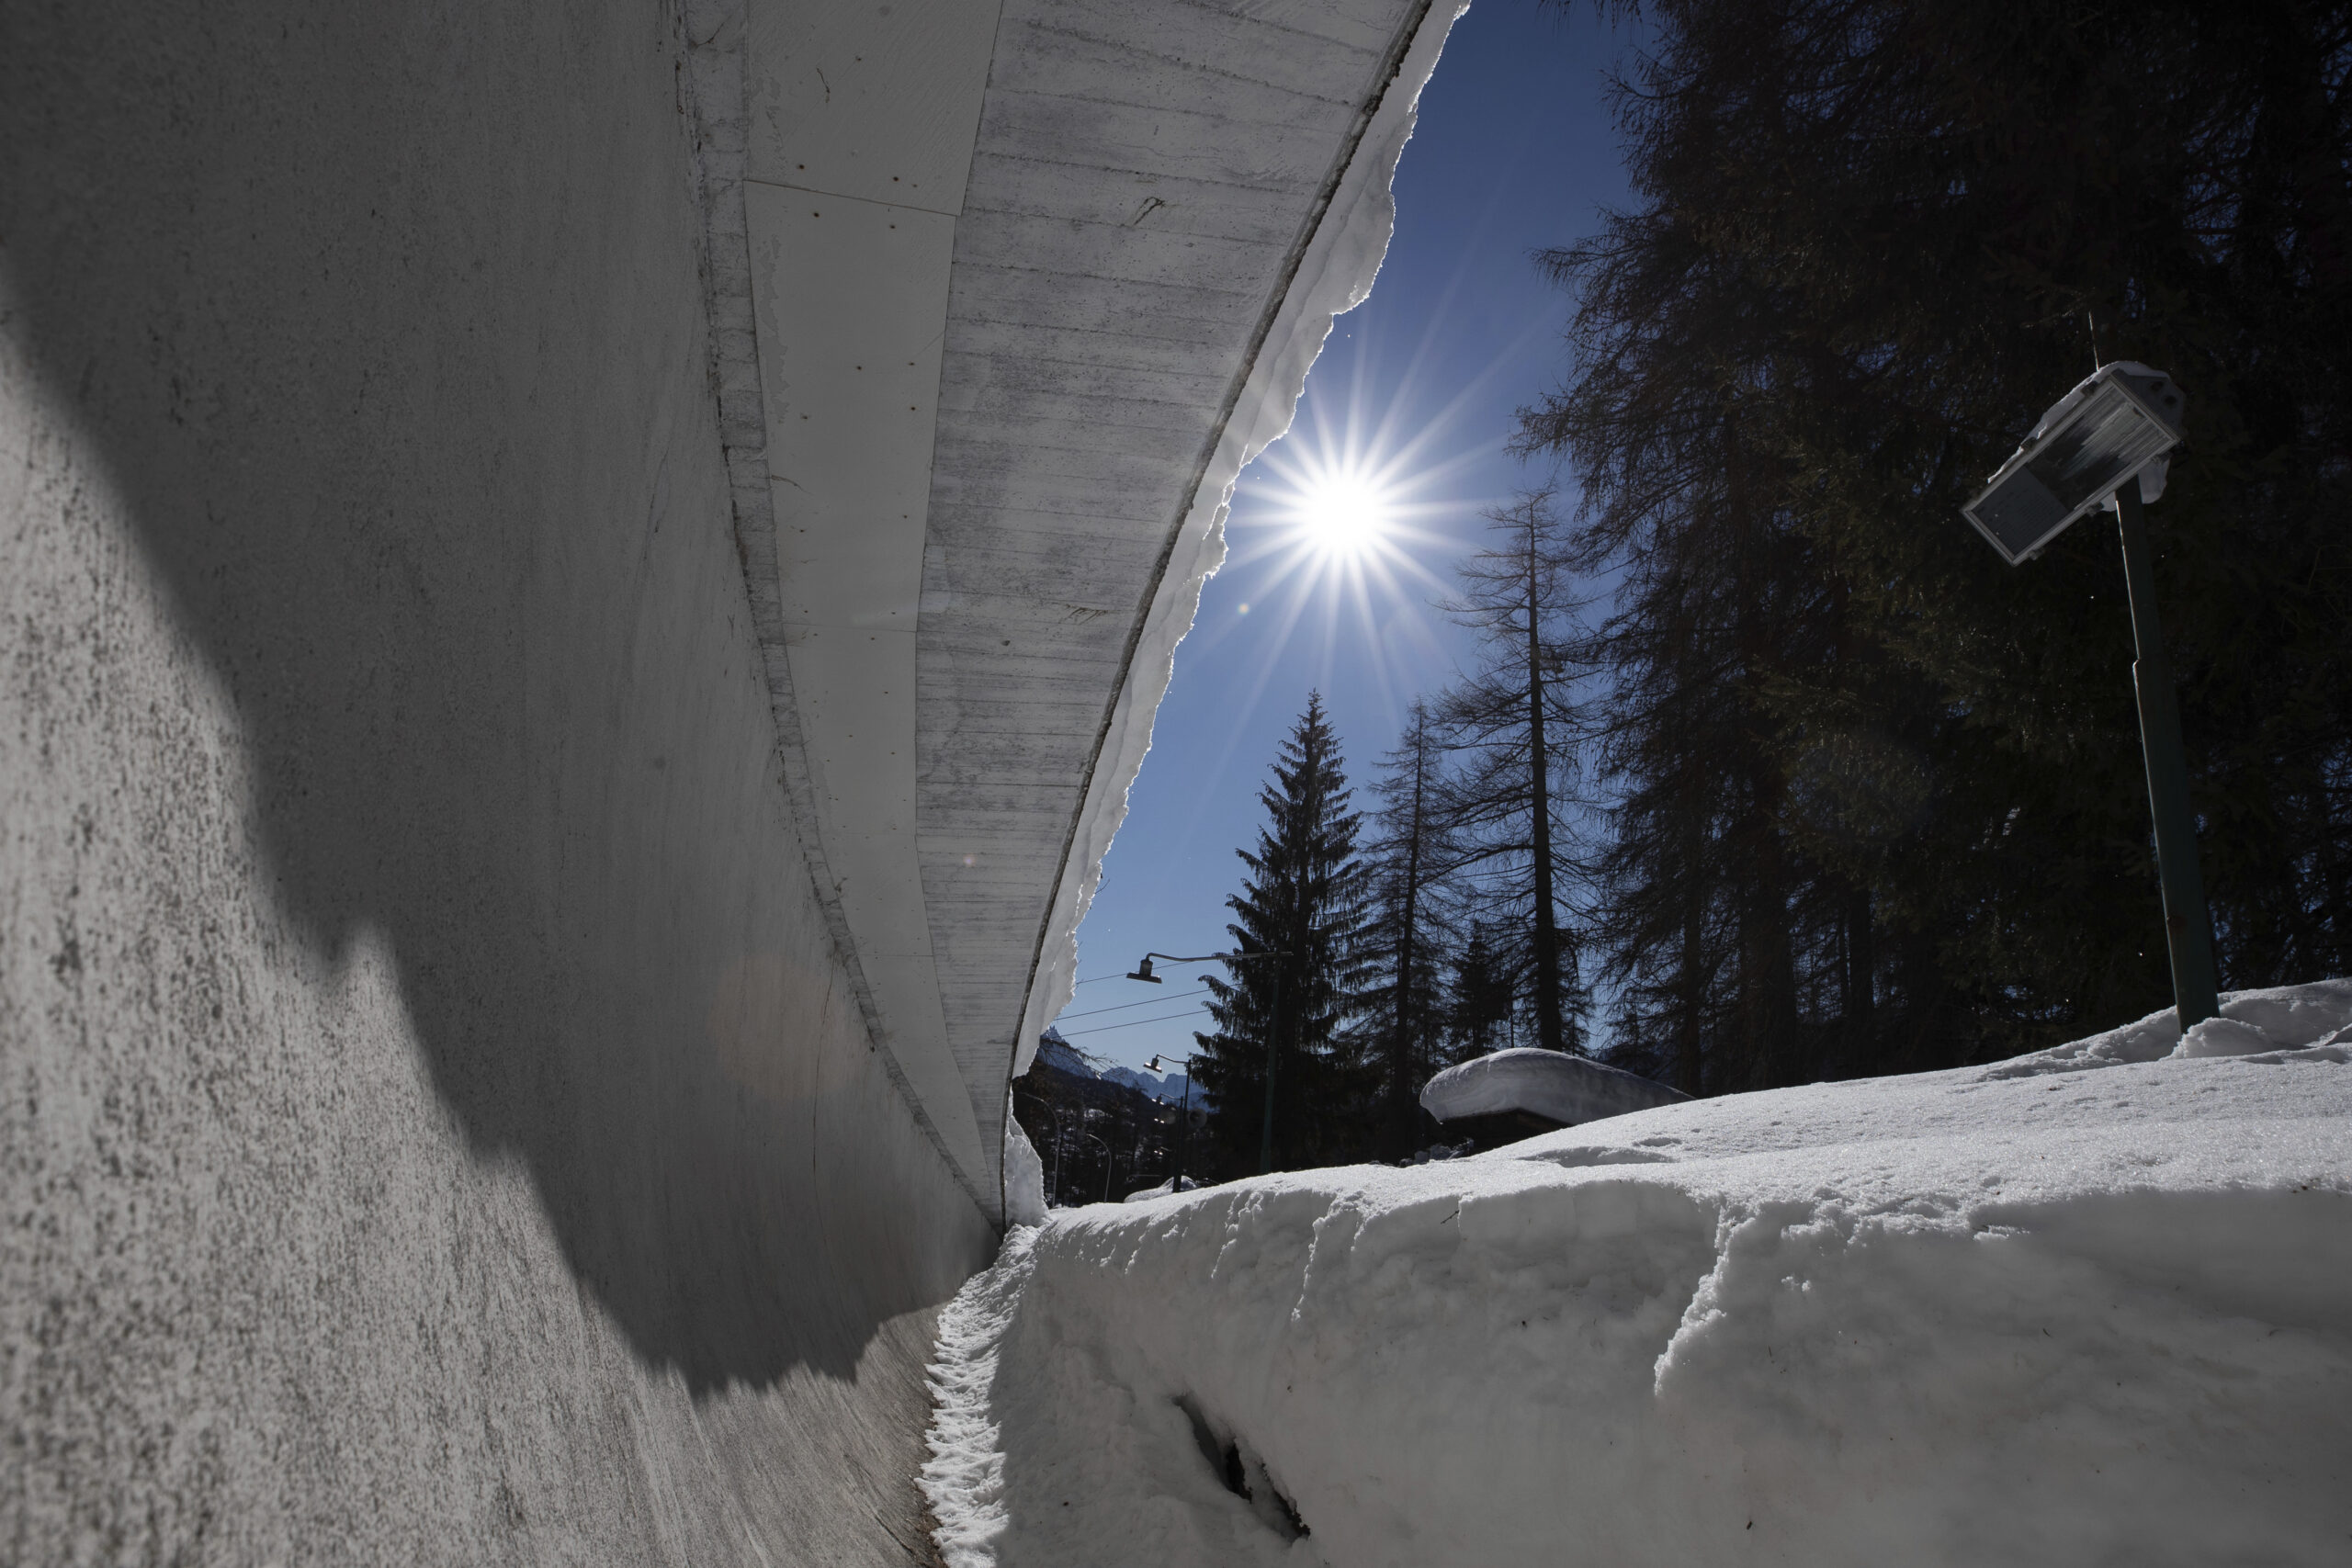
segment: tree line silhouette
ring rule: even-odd
[[[1200,1073],[1227,1173],[1256,1168],[1268,1060],[1274,1062],[1275,1164],[1400,1156],[1429,1135],[1412,1099],[1430,1071],[1504,1043],[1591,1052],[1698,1095],[1987,1061],[2138,1018],[2170,997],[2130,673],[2132,645],[2114,530],[2095,515],[2017,570],[1987,551],[1958,513],[2045,407],[2102,359],[2144,359],[2188,390],[2188,440],[2150,518],[2225,988],[2307,981],[2352,967],[2352,176],[2344,90],[2352,68],[2352,6],[1679,0],[1644,7],[1652,41],[1613,92],[1636,201],[1540,263],[1575,300],[1562,383],[1521,415],[1520,451],[1562,476],[1498,510],[1448,611],[1475,636],[1476,666],[1414,710],[1358,812],[1320,700],[1311,698],[1262,796],[1269,817],[1232,903],[1237,950],[1290,955],[1234,965],[1217,990]]]

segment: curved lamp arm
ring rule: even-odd
[[[1287,950],[1268,950],[1255,953],[1221,953],[1193,956],[1183,956],[1148,952],[1141,961],[1137,970],[1125,976],[1127,979],[1163,984],[1162,977],[1154,973],[1152,961],[1156,959],[1181,964],[1213,962],[1239,962],[1265,958],[1292,956]]]

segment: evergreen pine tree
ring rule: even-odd
[[[1385,760],[1376,789],[1382,803],[1375,818],[1377,837],[1369,849],[1373,913],[1368,931],[1376,966],[1374,979],[1363,996],[1363,1031],[1380,1060],[1385,1081],[1379,1145],[1385,1157],[1401,1158],[1419,1147],[1421,1119],[1417,1092],[1437,1066],[1445,1019],[1440,979],[1450,928],[1451,878],[1458,851],[1446,829],[1442,741],[1423,703],[1414,703],[1398,745]]]
[[[1227,926],[1237,957],[1227,961],[1228,978],[1205,977],[1216,1032],[1200,1034],[1199,1080],[1214,1106],[1208,1134],[1228,1172],[1258,1170],[1271,1060],[1272,1067],[1272,1154],[1274,1169],[1335,1163],[1363,1156],[1376,1077],[1358,1032],[1347,1027],[1366,977],[1368,869],[1354,855],[1361,818],[1351,810],[1338,743],[1317,693],[1311,695],[1260,796],[1269,818],[1254,849],[1236,852],[1249,871],[1241,892],[1227,900],[1237,919]]]
[[[1516,1001],[1508,965],[1498,953],[1484,919],[1474,919],[1467,939],[1453,957],[1445,998],[1445,1065],[1453,1065],[1510,1046]]]

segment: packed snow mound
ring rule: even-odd
[[[2338,1048],[2352,1041],[2352,980],[2335,979],[2304,986],[2232,993],[2222,1000],[2219,1018],[2205,1020],[2184,1034],[2171,1009],[2152,1014],[2137,1022],[2041,1052],[2023,1055],[1984,1070],[1989,1077],[2032,1077],[2179,1056],[2249,1055],[2323,1045]]]
[[[2352,987],[2335,982],[2232,997],[2222,1019],[2184,1039],[2167,1016],[2001,1066],[1675,1103],[1442,1164],[1295,1172],[1136,1204],[1066,1212],[1013,1237],[943,1318],[926,1490],[952,1566],[1598,1564],[2342,1563],[2352,1531],[2352,1489],[2341,1482],[2352,1425]]]
[[[1521,1110],[1567,1126],[1685,1100],[1690,1097],[1638,1076],[1589,1059],[1541,1049],[1513,1047],[1472,1059],[1436,1074],[1420,1091],[1419,1103],[1440,1122]]]

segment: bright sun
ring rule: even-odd
[[[1360,477],[1347,473],[1324,476],[1303,492],[1298,510],[1299,521],[1316,548],[1329,555],[1352,555],[1379,539],[1385,523],[1386,502],[1378,490]]]

